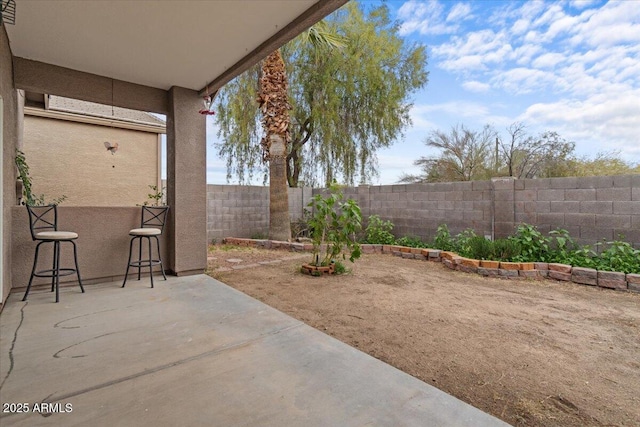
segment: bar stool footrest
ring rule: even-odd
[[[138,268],[143,267],[148,267],[162,264],[161,260],[157,260],[153,259],[155,260],[147,260],[133,261],[129,263],[130,266]]]
[[[51,278],[56,276],[55,271],[54,269],[49,269],[45,270],[41,270],[34,273],[33,274],[34,277],[46,277]],[[74,274],[78,271],[77,270],[72,268],[60,268],[58,274],[56,275],[60,277]]]

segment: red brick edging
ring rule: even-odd
[[[486,261],[465,258],[451,252],[434,249],[413,248],[395,245],[361,244],[362,252],[366,254],[390,254],[403,258],[437,262],[441,262],[448,268],[469,273],[475,273],[487,277],[495,277],[514,280],[536,279],[540,280],[546,278],[611,289],[640,293],[640,274],[604,271],[562,264],[537,262],[533,263],[522,263]],[[285,249],[296,252],[310,252],[314,246],[310,243],[303,243],[228,237],[223,240],[224,243],[240,246],[270,249]]]

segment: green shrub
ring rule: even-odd
[[[313,197],[308,206],[313,213],[309,221],[313,246],[312,254],[314,266],[328,266],[332,261],[336,261],[340,257],[346,259],[345,251],[349,253],[349,259],[352,263],[361,256],[361,248],[355,237],[361,229],[361,212],[359,207],[353,199],[344,200],[343,194],[337,187],[331,187],[331,193],[326,196],[319,194]],[[326,249],[322,251],[322,243],[326,243]]]
[[[498,239],[493,242],[493,252],[491,258],[492,260],[501,261],[514,261],[519,256],[521,252],[521,248],[518,242],[511,239]]]
[[[335,261],[334,266],[334,274],[338,275],[347,273],[349,270],[345,265],[345,264],[340,261]]]
[[[387,221],[382,220],[378,215],[373,215],[368,218],[368,224],[365,230],[365,234],[364,243],[375,244],[395,244],[395,237],[391,232],[394,226],[392,222],[387,220]]]
[[[571,264],[572,261],[575,254],[574,253],[579,247],[571,237],[566,229],[557,229],[549,232],[550,238],[550,250],[548,258],[548,261],[565,264]]]
[[[469,257],[473,258],[471,255],[471,240],[478,237],[473,229],[468,228],[456,235],[455,240],[454,246],[454,250],[460,255],[465,257]]]
[[[400,238],[394,243],[397,245],[416,248],[426,248],[427,246],[425,242],[420,238],[416,236],[405,236]]]
[[[519,244],[522,252],[516,257],[516,261],[521,262],[543,262],[548,261],[550,245],[550,239],[546,237],[532,225],[523,223],[519,225],[515,234],[511,239]]]
[[[447,251],[451,251],[455,250],[455,244],[454,240],[451,236],[447,224],[441,224],[437,229],[436,234],[432,243],[433,248]]]
[[[629,243],[620,240],[603,243],[608,247],[604,250],[603,250],[598,258],[598,269],[603,270],[640,274],[640,250],[632,247]]]
[[[484,260],[491,260],[494,252],[494,246],[492,241],[487,239],[482,236],[475,236],[469,240],[469,254],[464,256],[475,259]]]

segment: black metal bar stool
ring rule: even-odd
[[[165,225],[166,217],[169,207],[165,206],[160,207],[146,206],[142,206],[141,227],[130,230],[129,235],[132,236],[130,243],[129,256],[124,281],[121,287],[125,287],[129,272],[129,268],[133,267],[138,269],[138,280],[141,280],[141,268],[145,267],[149,267],[150,279],[152,288],[154,287],[153,278],[153,266],[159,265],[165,281],[166,279],[165,272],[162,263],[160,252],[160,245],[158,237],[162,234]],[[139,245],[138,260],[134,261],[131,260],[134,241],[138,239]],[[148,259],[142,259],[142,239],[146,237],[148,244]],[[157,259],[153,259],[151,238],[155,238],[157,250]]]
[[[26,300],[33,282],[34,277],[51,277],[51,292],[56,291],[56,298],[55,303],[59,302],[59,285],[60,277],[75,274],[77,274],[78,280],[82,293],[85,293],[81,280],[77,258],[77,248],[74,240],[78,238],[78,234],[74,232],[64,231],[58,231],[57,226],[57,205],[50,205],[46,206],[26,206],[29,214],[29,218],[30,230],[33,241],[38,241],[35,251],[34,261],[30,278],[27,288],[22,301]],[[45,243],[53,243],[53,261],[51,269],[36,271],[40,246]],[[67,241],[73,245],[75,268],[60,268],[60,244]]]

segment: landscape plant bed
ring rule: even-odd
[[[562,281],[571,281],[575,283],[625,291],[640,292],[640,274],[600,271],[592,268],[574,267],[564,264],[540,262],[506,262],[475,260],[462,257],[453,252],[424,248],[413,248],[396,245],[361,244],[361,253],[368,253],[391,254],[403,258],[441,262],[448,268],[469,273],[475,273],[485,276],[498,277],[506,279],[538,279],[549,278]],[[226,244],[244,247],[270,249],[286,249],[298,252],[307,252],[312,249],[310,244],[304,243],[296,243],[230,237],[223,240]]]
[[[213,272],[214,277],[334,337],[516,426],[635,426],[640,424],[640,295],[627,292],[611,292],[602,288],[552,280],[505,280],[448,270],[443,264],[380,254],[367,254],[354,264],[348,263],[351,274],[313,278],[300,273],[300,260],[292,260],[245,269]],[[284,251],[255,250],[256,253],[276,252],[275,256],[287,255]],[[245,262],[250,263],[251,252],[245,252]]]
[[[329,275],[334,274],[335,270],[335,265],[331,264],[327,266],[318,266],[310,264],[303,264],[301,268],[301,272],[308,275],[313,276],[318,276]]]

